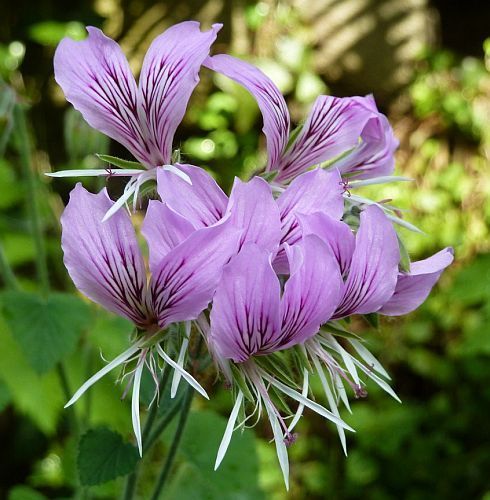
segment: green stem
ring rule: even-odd
[[[19,288],[15,275],[5,255],[2,244],[0,246],[0,273],[4,282],[5,288],[13,290],[18,290]]]
[[[174,461],[190,410],[192,399],[194,394],[194,390],[189,384],[182,404],[180,416],[176,431],[164,466],[159,476],[151,498],[151,500],[158,500],[159,496],[165,485]]]
[[[57,364],[56,368],[58,376],[66,401],[70,399],[72,394],[69,385],[68,378],[66,372],[62,363],[61,362]],[[73,406],[69,406],[66,410],[69,421],[70,426],[75,436],[79,436],[80,430],[76,416]]]
[[[145,423],[142,434],[142,441],[147,451],[150,449],[150,445],[145,445],[147,441],[158,412],[158,405],[154,402],[151,408]],[[122,499],[129,500],[133,498],[138,477],[139,468],[137,464],[132,473],[127,477],[123,494]],[[170,371],[167,366],[159,383],[159,391],[162,392],[165,388],[170,376]]]
[[[182,401],[179,401],[164,417],[162,420],[151,434],[147,441],[146,447],[148,451],[155,443],[167,427],[172,421],[181,408],[182,404]]]
[[[47,262],[45,246],[42,227],[39,212],[37,193],[37,181],[32,168],[31,161],[31,146],[26,124],[25,115],[21,105],[17,104],[14,108],[14,117],[15,129],[18,137],[20,160],[27,186],[27,207],[31,222],[32,235],[34,239],[36,259],[36,265],[38,277],[41,287],[42,292],[46,295],[49,290],[49,283]]]

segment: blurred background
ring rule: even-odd
[[[369,398],[353,402],[353,415],[344,417],[358,432],[349,437],[349,455],[344,458],[334,427],[310,412],[302,421],[297,442],[291,448],[291,499],[490,499],[490,179],[488,161],[490,146],[490,16],[490,3],[473,0],[294,0],[254,2],[223,0],[173,2],[142,0],[17,0],[4,6],[0,20],[0,247],[2,258],[25,291],[38,291],[35,263],[40,251],[34,244],[29,216],[32,189],[36,190],[51,288],[78,301],[78,320],[65,327],[62,306],[57,317],[44,318],[50,334],[29,330],[42,319],[33,312],[22,329],[15,320],[15,304],[3,299],[0,320],[0,497],[14,500],[52,498],[117,498],[123,478],[81,489],[76,467],[77,433],[70,431],[70,416],[63,408],[67,386],[71,392],[103,363],[99,351],[108,359],[125,349],[130,328],[125,321],[104,313],[78,298],[62,264],[59,218],[76,179],[49,180],[42,173],[60,169],[102,167],[93,153],[107,153],[130,159],[127,152],[90,128],[66,102],[54,80],[52,60],[55,47],[64,36],[84,38],[84,25],[96,25],[120,43],[136,73],[150,41],[172,23],[196,18],[208,28],[214,21],[225,24],[212,51],[227,52],[251,60],[270,76],[286,96],[294,123],[302,120],[317,94],[349,95],[373,93],[381,110],[388,115],[400,142],[395,173],[416,179],[413,183],[391,184],[366,191],[375,199],[391,198],[426,235],[402,232],[414,261],[451,244],[457,258],[421,309],[402,319],[383,320],[377,330],[362,322],[357,327],[390,374],[403,405],[368,384]],[[231,456],[216,474],[211,468],[232,398],[210,375],[204,382],[216,395],[209,405],[197,400],[166,499],[286,499],[268,425],[260,426],[233,444]],[[175,139],[185,160],[210,169],[225,187],[230,185],[235,175],[247,176],[264,161],[260,114],[250,94],[228,81],[205,70]],[[121,402],[111,379],[100,382],[75,408],[87,428],[103,425],[131,439],[130,410],[127,401]],[[141,499],[160,467],[166,450],[165,438],[154,449],[142,476]],[[28,121],[23,131],[13,119],[14,102],[21,103]],[[34,178],[21,168],[27,159],[36,172]],[[83,180],[90,190],[99,189],[101,181]],[[122,188],[111,178],[108,191],[116,193]]]

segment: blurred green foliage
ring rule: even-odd
[[[377,331],[365,323],[354,323],[391,374],[401,405],[369,385],[369,399],[353,403],[353,415],[344,417],[358,432],[349,437],[349,457],[343,457],[334,428],[310,413],[299,425],[299,439],[291,448],[291,499],[415,499],[490,498],[490,438],[487,421],[490,413],[490,178],[487,171],[490,145],[490,42],[485,42],[483,58],[461,57],[445,49],[429,49],[421,54],[409,85],[389,103],[390,118],[401,141],[397,172],[415,181],[364,189],[367,194],[409,210],[403,215],[427,234],[403,233],[413,261],[450,244],[456,248],[456,261],[425,305],[405,319],[384,320]],[[112,154],[128,158],[125,152],[86,125],[78,113],[64,104],[52,78],[51,60],[54,48],[62,36],[82,37],[84,24],[105,22],[122,41],[139,19],[137,1],[124,18],[118,2],[106,2],[106,10],[89,2],[78,2],[65,13],[42,14],[34,9],[0,46],[0,76],[7,82],[0,94],[0,240],[2,252],[25,290],[17,301],[10,291],[0,295],[0,429],[3,451],[0,467],[0,496],[15,500],[51,498],[115,498],[124,483],[122,478],[81,489],[77,466],[79,436],[89,429],[104,427],[116,433],[118,446],[132,440],[129,403],[119,398],[122,389],[114,384],[117,374],[100,381],[73,408],[82,425],[77,435],[70,431],[70,413],[64,409],[66,383],[72,391],[105,363],[100,357],[111,359],[126,348],[131,325],[76,297],[63,267],[59,242],[59,217],[74,180],[47,181],[43,172],[68,168],[95,168],[102,164],[93,153]],[[286,498],[267,424],[234,439],[228,456],[217,473],[211,469],[232,398],[216,383],[211,390],[217,394],[204,410],[200,401],[195,403],[170,487],[164,498],[222,499]],[[263,139],[259,137],[261,122],[256,104],[246,91],[224,78],[205,73],[178,135],[183,160],[207,167],[228,187],[236,175],[248,176],[264,165]],[[250,2],[241,6],[250,50],[241,54],[233,32],[224,43],[243,57],[250,57],[273,78],[286,95],[294,119],[304,116],[317,94],[328,91],[329,81],[315,74],[315,50],[308,42],[308,30],[289,1],[276,8],[269,2]],[[27,185],[19,166],[19,148],[13,131],[12,106],[18,100],[30,104],[30,135],[35,145],[30,157],[36,174],[43,229],[46,238],[51,285],[68,306],[35,301],[35,253],[26,212]],[[152,451],[143,474],[142,495],[146,497],[164,459],[169,442],[167,433]],[[120,180],[109,180],[109,192],[121,191]],[[98,179],[83,181],[90,190],[102,187]],[[60,312],[51,323],[45,311],[51,307]],[[67,381],[60,376],[58,359],[63,358]],[[212,386],[215,374],[210,371],[203,383]],[[265,34],[270,30],[278,35],[273,44]],[[132,62],[141,62],[134,46]],[[160,418],[171,409],[163,404]]]

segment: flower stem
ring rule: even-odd
[[[189,385],[187,389],[182,403],[180,416],[176,431],[164,466],[159,476],[151,498],[151,500],[158,500],[160,494],[163,489],[175,459],[175,458],[190,410],[192,400],[194,393],[194,389]]]
[[[39,214],[36,180],[31,163],[31,146],[26,124],[25,114],[20,104],[16,104],[14,108],[14,118],[15,130],[17,134],[19,147],[20,160],[27,186],[27,207],[31,223],[32,235],[34,239],[36,259],[36,265],[39,282],[44,296],[48,293],[49,287],[49,283],[46,253],[41,222]]]
[[[142,441],[146,451],[150,449],[152,442],[145,446],[146,441],[147,441],[156,418],[158,410],[158,405],[154,402],[146,419],[142,434]],[[122,498],[124,500],[131,500],[134,496],[138,475],[138,466],[137,464],[132,473],[127,477]],[[163,392],[169,379],[171,370],[167,367],[164,372],[159,384],[159,391]]]
[[[19,288],[16,277],[5,255],[2,245],[0,243],[0,274],[2,277],[5,287],[6,288],[12,290],[18,290]]]

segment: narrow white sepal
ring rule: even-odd
[[[340,418],[340,416],[336,402],[330,387],[327,380],[323,369],[316,356],[312,356],[312,360],[319,376],[323,388],[329,404],[333,414],[334,414]],[[344,429],[338,425],[336,425],[339,436],[344,453],[347,457],[347,447],[345,433]]]
[[[349,188],[354,188],[372,185],[383,184],[394,182],[403,182],[414,181],[414,179],[400,176],[383,176],[375,178],[370,179],[355,181],[350,181],[348,184]]]
[[[173,399],[177,392],[180,382],[182,376],[180,371],[174,370],[171,387],[171,398]],[[187,338],[184,338],[179,354],[178,358],[177,363],[181,368],[183,370],[185,355],[186,354],[189,341]]]
[[[141,379],[143,370],[145,365],[143,357],[138,363],[136,368],[133,382],[132,401],[132,420],[133,428],[135,435],[140,456],[142,458],[142,441],[140,421],[139,408],[139,400]]]
[[[106,221],[120,209],[136,191],[137,186],[136,182],[129,187],[131,188],[125,190],[121,197],[113,204],[111,208],[107,211],[102,220],[102,223]]]
[[[415,232],[421,234],[426,234],[426,233],[414,225],[400,218],[390,214],[387,214],[387,217],[394,222],[399,225],[413,232]]]
[[[374,381],[386,392],[396,400],[401,403],[400,399],[386,381],[385,381],[378,376],[371,370],[366,367],[360,362],[354,358],[354,361],[363,372],[370,378]]]
[[[303,413],[304,409],[304,404],[300,403],[292,420],[288,428],[288,432],[292,432],[292,431],[299,421]],[[304,367],[303,373],[304,379],[303,384],[302,393],[301,393],[303,397],[307,397],[309,386],[309,377],[308,370]]]
[[[78,400],[88,388],[89,388],[113,369],[125,362],[129,358],[140,349],[139,345],[137,344],[131,347],[113,360],[107,365],[87,380],[76,392],[73,396],[66,404],[64,407],[66,408],[70,406]]]
[[[130,176],[142,174],[143,170],[135,169],[74,169],[72,170],[67,170],[48,173],[44,175],[57,178],[76,177],[104,176]]]
[[[360,385],[360,380],[357,371],[353,362],[352,361],[352,357],[338,342],[333,335],[329,334],[324,337],[328,340],[329,344],[336,352],[340,354],[345,365],[355,384]]]
[[[219,447],[215,464],[214,469],[216,471],[225,456],[230,443],[235,426],[236,421],[238,416],[239,410],[243,400],[243,393],[239,391],[234,405],[227,424],[222,440]]]
[[[334,381],[335,387],[337,392],[349,413],[352,414],[352,412],[348,398],[347,393],[345,389],[344,384],[339,374],[335,371],[328,369]]]
[[[192,185],[192,182],[189,176],[185,173],[176,167],[172,165],[163,165],[162,168],[176,175],[182,179],[189,184]]]
[[[354,432],[356,431],[349,426],[341,419],[328,410],[317,403],[303,396],[298,392],[272,377],[263,371],[262,376],[274,386],[285,394],[308,407],[317,413],[321,415],[347,430]]]
[[[176,370],[180,371],[182,376],[192,387],[204,397],[209,400],[209,397],[203,387],[186,371],[182,368],[166,354],[163,350],[160,345],[157,345],[157,351],[164,361],[165,361]]]
[[[289,489],[289,463],[287,449],[285,444],[281,426],[275,413],[274,409],[268,401],[264,398],[264,402],[271,426],[273,433],[278,458],[287,491]]]
[[[392,379],[381,364],[374,356],[362,343],[355,339],[349,339],[350,343],[362,359],[372,368],[380,374],[389,380]]]

